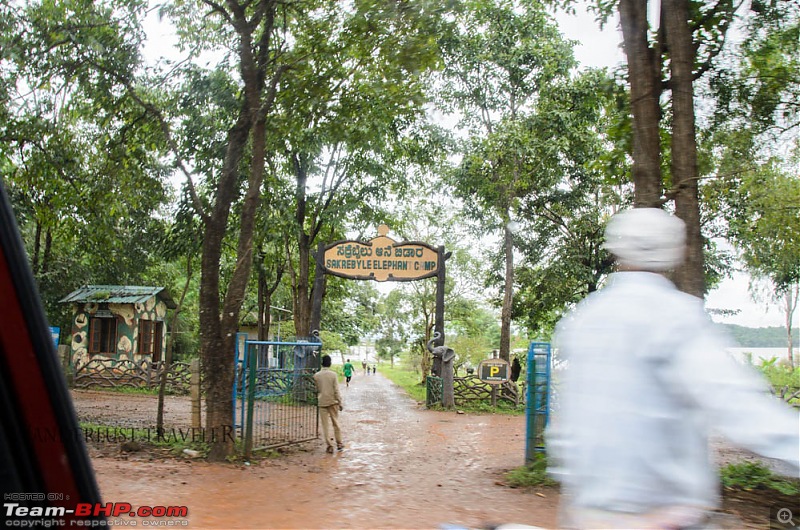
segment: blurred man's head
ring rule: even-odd
[[[638,208],[617,213],[606,226],[604,247],[614,255],[621,268],[627,270],[654,271],[659,272],[675,268],[685,260],[685,250],[686,230],[683,221],[658,208]]]
[[[332,363],[331,358],[329,355],[323,355],[322,360],[322,366],[325,367],[330,367]]]

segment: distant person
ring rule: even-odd
[[[521,373],[522,368],[519,359],[515,356],[512,363],[511,370],[510,378],[512,382],[517,382]]]
[[[702,300],[679,291],[661,272],[677,267],[685,258],[685,223],[659,209],[635,209],[615,215],[607,226],[605,247],[615,256],[618,268],[604,288],[590,295],[558,324],[556,336],[559,357],[566,361],[560,388],[559,406],[546,435],[552,474],[562,482],[562,524],[569,528],[706,528],[709,514],[719,505],[719,484],[706,441],[712,426],[734,443],[767,457],[787,462],[798,476],[799,415],[770,396],[766,385],[752,370],[734,361],[725,351],[725,341],[704,312]]]
[[[331,359],[330,355],[323,355],[322,360],[322,369],[313,375],[316,386],[318,398],[318,405],[323,436],[326,444],[326,450],[329,454],[334,452],[334,440],[339,451],[344,448],[339,421],[339,414],[343,409],[343,401],[339,390],[338,375],[331,368]],[[330,428],[332,424],[334,437],[330,437]]]
[[[376,365],[373,365],[372,370],[373,375],[377,374],[376,373]]]
[[[366,375],[368,371],[367,368],[367,362],[364,360],[362,360],[362,368],[364,372],[365,376]]]
[[[346,379],[346,386],[349,387],[349,383],[351,380],[354,370],[354,368],[349,359],[348,358],[346,362],[343,366],[343,372]]]

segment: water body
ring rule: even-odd
[[[733,355],[737,360],[746,361],[750,354],[753,364],[758,365],[763,361],[767,361],[773,358],[778,358],[780,360],[788,360],[788,350],[786,347],[770,348],[738,347],[734,348],[727,348],[727,351]],[[800,349],[794,348],[793,352],[796,364],[800,359]]]

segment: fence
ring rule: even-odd
[[[73,384],[74,388],[115,389],[124,388],[147,389],[158,389],[162,372],[166,369],[166,362],[153,362],[146,360],[138,361],[101,358],[94,358],[85,363],[79,363],[74,367],[73,378]],[[169,394],[186,395],[190,394],[191,374],[190,363],[180,362],[175,362],[168,368],[166,390]]]
[[[456,406],[464,406],[476,403],[486,403],[496,406],[500,402],[505,402],[516,407],[522,403],[523,395],[515,382],[509,381],[499,385],[495,385],[481,381],[477,376],[472,375],[465,377],[454,377],[454,398]],[[442,403],[442,378],[429,375],[426,379],[426,404],[428,408]]]
[[[246,458],[254,450],[267,449],[311,440],[318,437],[316,389],[312,375],[319,370],[321,343],[311,342],[245,341],[241,351],[237,342],[236,365],[236,376],[234,384],[234,415],[237,431],[244,441]]]

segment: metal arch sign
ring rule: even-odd
[[[419,242],[397,242],[386,235],[389,230],[388,226],[382,224],[378,229],[378,236],[366,242],[355,240],[346,240],[333,243],[325,247],[322,264],[325,273],[351,279],[383,281],[411,281],[436,276],[439,270],[439,253],[433,246]]]

